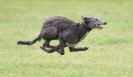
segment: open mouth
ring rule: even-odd
[[[103,25],[106,25],[108,23],[104,22],[100,24],[96,24],[96,26],[95,24],[96,28],[101,29],[103,29]]]
[[[103,29],[103,26],[99,24],[95,25],[97,27],[95,28],[102,29]]]

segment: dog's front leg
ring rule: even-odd
[[[87,47],[77,48],[73,47],[69,47],[69,50],[72,52],[83,51],[85,51],[89,48]]]

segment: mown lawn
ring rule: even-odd
[[[133,77],[133,11],[132,7],[133,7],[133,0],[0,0],[0,77]],[[31,46],[17,46],[16,43],[19,40],[31,40],[36,37],[39,33],[43,23],[46,19],[53,16],[64,16],[69,18],[77,22],[81,22],[81,16],[94,16],[99,17],[108,22],[108,23],[103,30],[93,30],[87,37],[87,38],[80,43],[79,46],[88,46],[89,50],[85,52],[81,52],[71,53],[66,47],[66,55],[62,56],[55,52],[51,54],[46,53],[39,48],[43,43],[43,41],[37,43]],[[55,40],[52,44],[58,43]]]

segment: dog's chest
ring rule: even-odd
[[[66,45],[69,47],[74,47],[80,42],[87,36],[89,32],[85,32],[87,33],[82,37],[80,39],[77,43],[70,43],[66,42]]]
[[[85,35],[82,37],[81,38],[79,42],[81,41],[87,36],[89,32],[87,31]]]

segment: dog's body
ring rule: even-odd
[[[47,44],[52,40],[58,39],[58,34],[64,30],[65,30],[71,27],[72,26],[74,26],[78,24],[73,21],[67,18],[59,16],[54,16],[56,17],[53,17],[47,20],[43,25],[41,32],[38,36],[37,38],[36,38],[32,41],[18,41],[18,44],[27,45],[31,45],[35,43],[37,41],[43,39],[47,42],[44,43]]]
[[[96,18],[90,17],[92,18],[83,17],[83,21],[80,25],[80,23],[76,23],[73,21],[67,18],[59,16],[55,16],[57,17],[53,17],[49,19],[43,24],[43,28],[42,28],[41,32],[37,38],[32,41],[18,41],[17,45],[18,44],[27,45],[31,45],[35,43],[37,41],[43,39],[45,40],[45,42],[41,48],[42,49],[49,53],[51,53],[55,51],[59,52],[62,56],[64,53],[64,47],[69,47],[70,51],[84,51],[88,49],[87,47],[79,48],[74,48],[77,43],[85,38],[85,37],[90,31],[96,27],[102,28],[98,25],[102,25],[107,23],[105,22],[100,21]],[[56,47],[52,46],[49,45],[49,44],[51,40],[56,40],[54,39],[59,39],[60,43],[60,45]]]
[[[55,16],[57,17],[53,17],[47,20],[43,25],[43,27],[40,34],[43,36],[41,37],[45,39],[45,40],[49,39],[47,40],[52,39],[50,40],[57,39],[58,38],[58,34],[63,31],[66,30],[66,29],[71,27],[72,26],[78,25],[75,23],[75,22],[67,18],[59,16]]]

